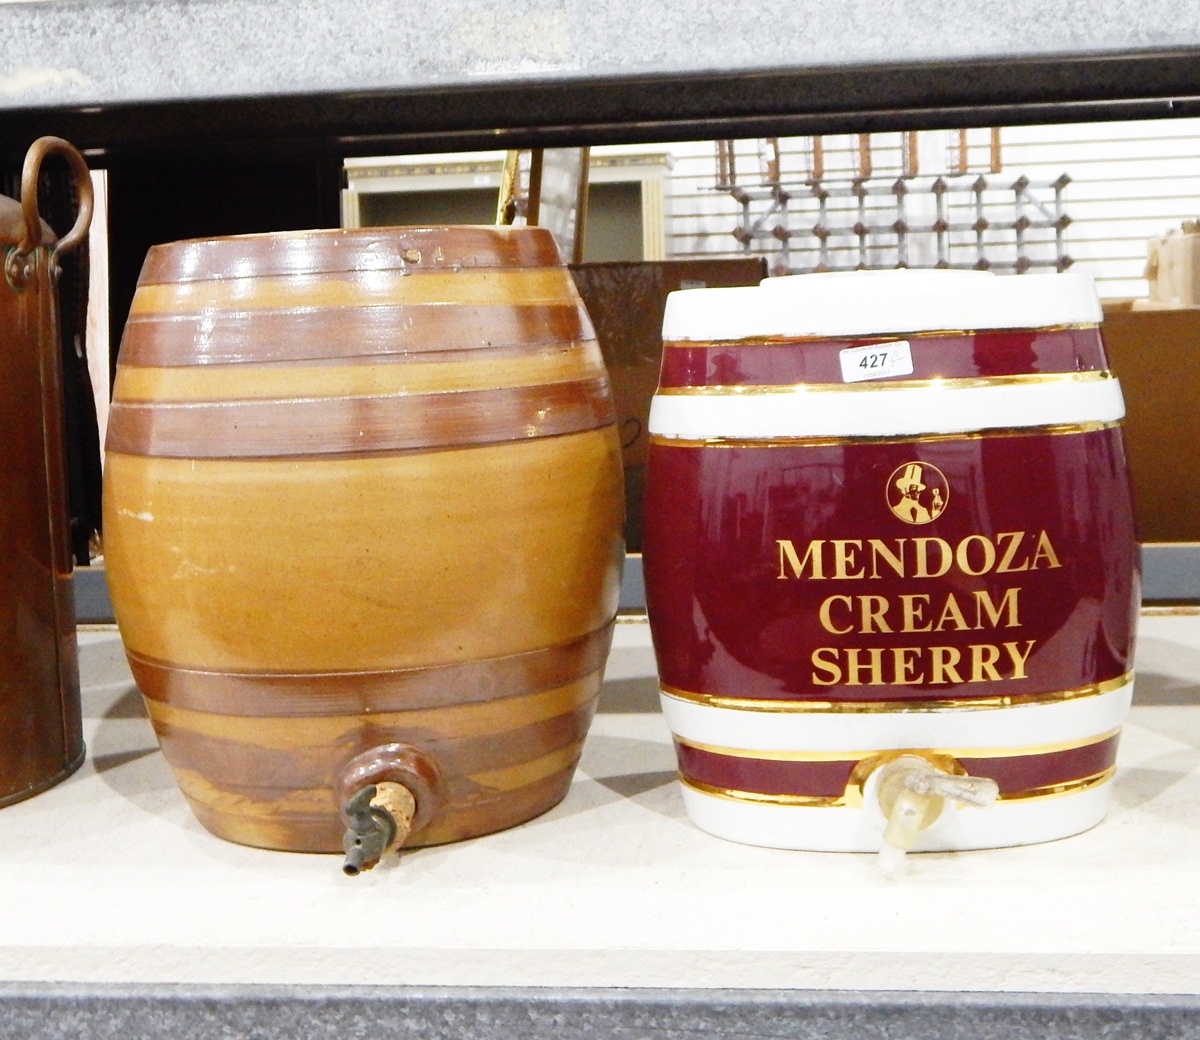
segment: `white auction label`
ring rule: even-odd
[[[845,349],[838,352],[843,382],[847,383],[886,378],[894,376],[912,374],[913,366],[909,341],[895,341]]]

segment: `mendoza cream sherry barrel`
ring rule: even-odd
[[[106,562],[113,603],[130,662],[166,756],[196,815],[212,832],[236,842],[281,849],[331,852],[342,848],[344,823],[389,816],[385,845],[443,843],[515,825],[555,805],[566,793],[593,712],[616,609],[622,548],[622,470],[609,384],[589,319],[547,231],[463,227],[276,234],[173,243],[149,251],[119,353],[106,463]],[[381,849],[347,860],[349,873],[372,864]]]
[[[660,385],[652,406],[645,511],[645,581],[664,709],[675,740],[686,807],[698,826],[726,838],[770,846],[824,850],[945,850],[1040,842],[1088,829],[1104,816],[1122,720],[1130,703],[1139,575],[1130,491],[1119,423],[1125,413],[1120,388],[1105,360],[1095,288],[1084,275],[998,276],[982,272],[894,271],[794,276],[751,288],[683,291],[669,297]]]

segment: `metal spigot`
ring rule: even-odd
[[[415,798],[407,788],[396,782],[382,782],[360,788],[347,799],[343,812],[348,824],[344,839],[345,859],[342,871],[349,876],[354,876],[373,867],[387,855],[399,849],[410,831],[416,808]]]

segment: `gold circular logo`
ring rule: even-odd
[[[913,461],[906,463],[896,468],[887,480],[886,495],[888,507],[895,516],[906,523],[917,525],[927,524],[938,517],[947,507],[949,496],[949,485],[943,473],[935,467],[927,463]]]

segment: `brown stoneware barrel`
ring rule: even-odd
[[[149,251],[121,346],[107,446],[105,498],[106,565],[113,604],[132,668],[168,761],[199,820],[220,837],[256,846],[305,851],[339,851],[355,795],[378,784],[399,784],[414,798],[409,845],[450,842],[514,825],[545,811],[565,796],[593,712],[616,610],[622,545],[622,470],[609,385],[589,319],[548,233],[538,229],[465,227],[278,234],[175,243]]]

